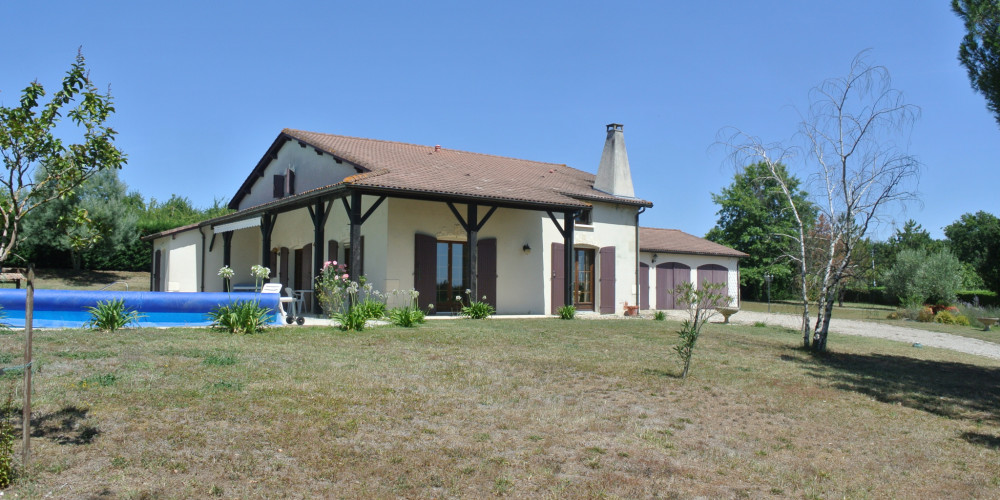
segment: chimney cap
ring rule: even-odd
[[[619,131],[623,131],[623,125],[618,123],[611,123],[606,125],[608,131],[612,131],[614,130]]]

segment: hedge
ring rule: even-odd
[[[956,293],[959,301],[972,304],[976,304],[977,299],[980,306],[995,307],[1000,307],[1000,298],[996,292],[985,290],[973,290],[969,291],[960,291]]]
[[[865,303],[894,306],[898,304],[897,298],[887,294],[884,287],[875,287],[867,289],[847,289],[843,291],[844,302]]]

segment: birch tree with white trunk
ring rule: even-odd
[[[838,289],[849,273],[855,247],[894,211],[917,199],[916,187],[920,170],[920,162],[907,151],[910,131],[920,109],[904,101],[902,92],[893,88],[888,68],[868,63],[865,51],[855,56],[847,76],[826,80],[809,92],[810,105],[800,124],[800,136],[805,142],[798,165],[808,182],[810,196],[817,212],[826,223],[822,231],[813,231],[798,214],[804,209],[788,199],[799,220],[798,234],[784,235],[796,243],[797,251],[789,257],[796,261],[801,272],[800,292],[803,305],[803,346],[820,352],[826,350],[829,325]],[[765,144],[756,137],[739,132],[731,136],[730,144],[737,159],[774,165],[780,162],[792,165],[790,161],[797,149]],[[809,279],[814,280],[818,292],[816,322],[809,337]]]

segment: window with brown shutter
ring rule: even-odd
[[[294,170],[288,169],[286,171],[286,188],[285,193],[290,196],[295,194],[295,174]]]
[[[273,175],[273,194],[274,198],[281,198],[284,196],[285,180],[285,175]]]

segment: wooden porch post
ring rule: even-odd
[[[467,259],[465,269],[465,280],[466,285],[471,291],[470,301],[475,300],[479,300],[478,285],[478,271],[477,267],[478,259],[478,204],[470,203],[467,208],[466,228],[467,236],[466,251]]]
[[[361,278],[357,274],[361,268],[362,255],[361,242],[361,226],[363,222],[361,210],[362,198],[362,194],[356,191],[352,191],[350,196],[351,198],[349,214],[350,226],[350,237],[351,259],[349,266],[350,280],[357,281]]]
[[[223,262],[225,267],[231,267],[231,255],[233,231],[227,231],[222,233],[223,237]],[[223,287],[225,291],[230,291],[230,284],[228,279],[224,278],[223,281]]]
[[[264,213],[262,216],[261,226],[262,238],[262,244],[261,265],[269,268],[271,264],[270,260],[271,248],[271,237],[276,219],[278,214]]]
[[[325,237],[325,227],[333,202],[327,203],[321,199],[317,199],[314,207],[312,206],[307,207],[310,216],[314,225],[313,262],[314,271],[313,274],[313,279],[319,275],[322,269],[324,262],[323,250]],[[312,294],[312,307],[313,311],[319,311],[319,301],[318,294],[314,291]],[[314,289],[314,285],[310,288]]]

